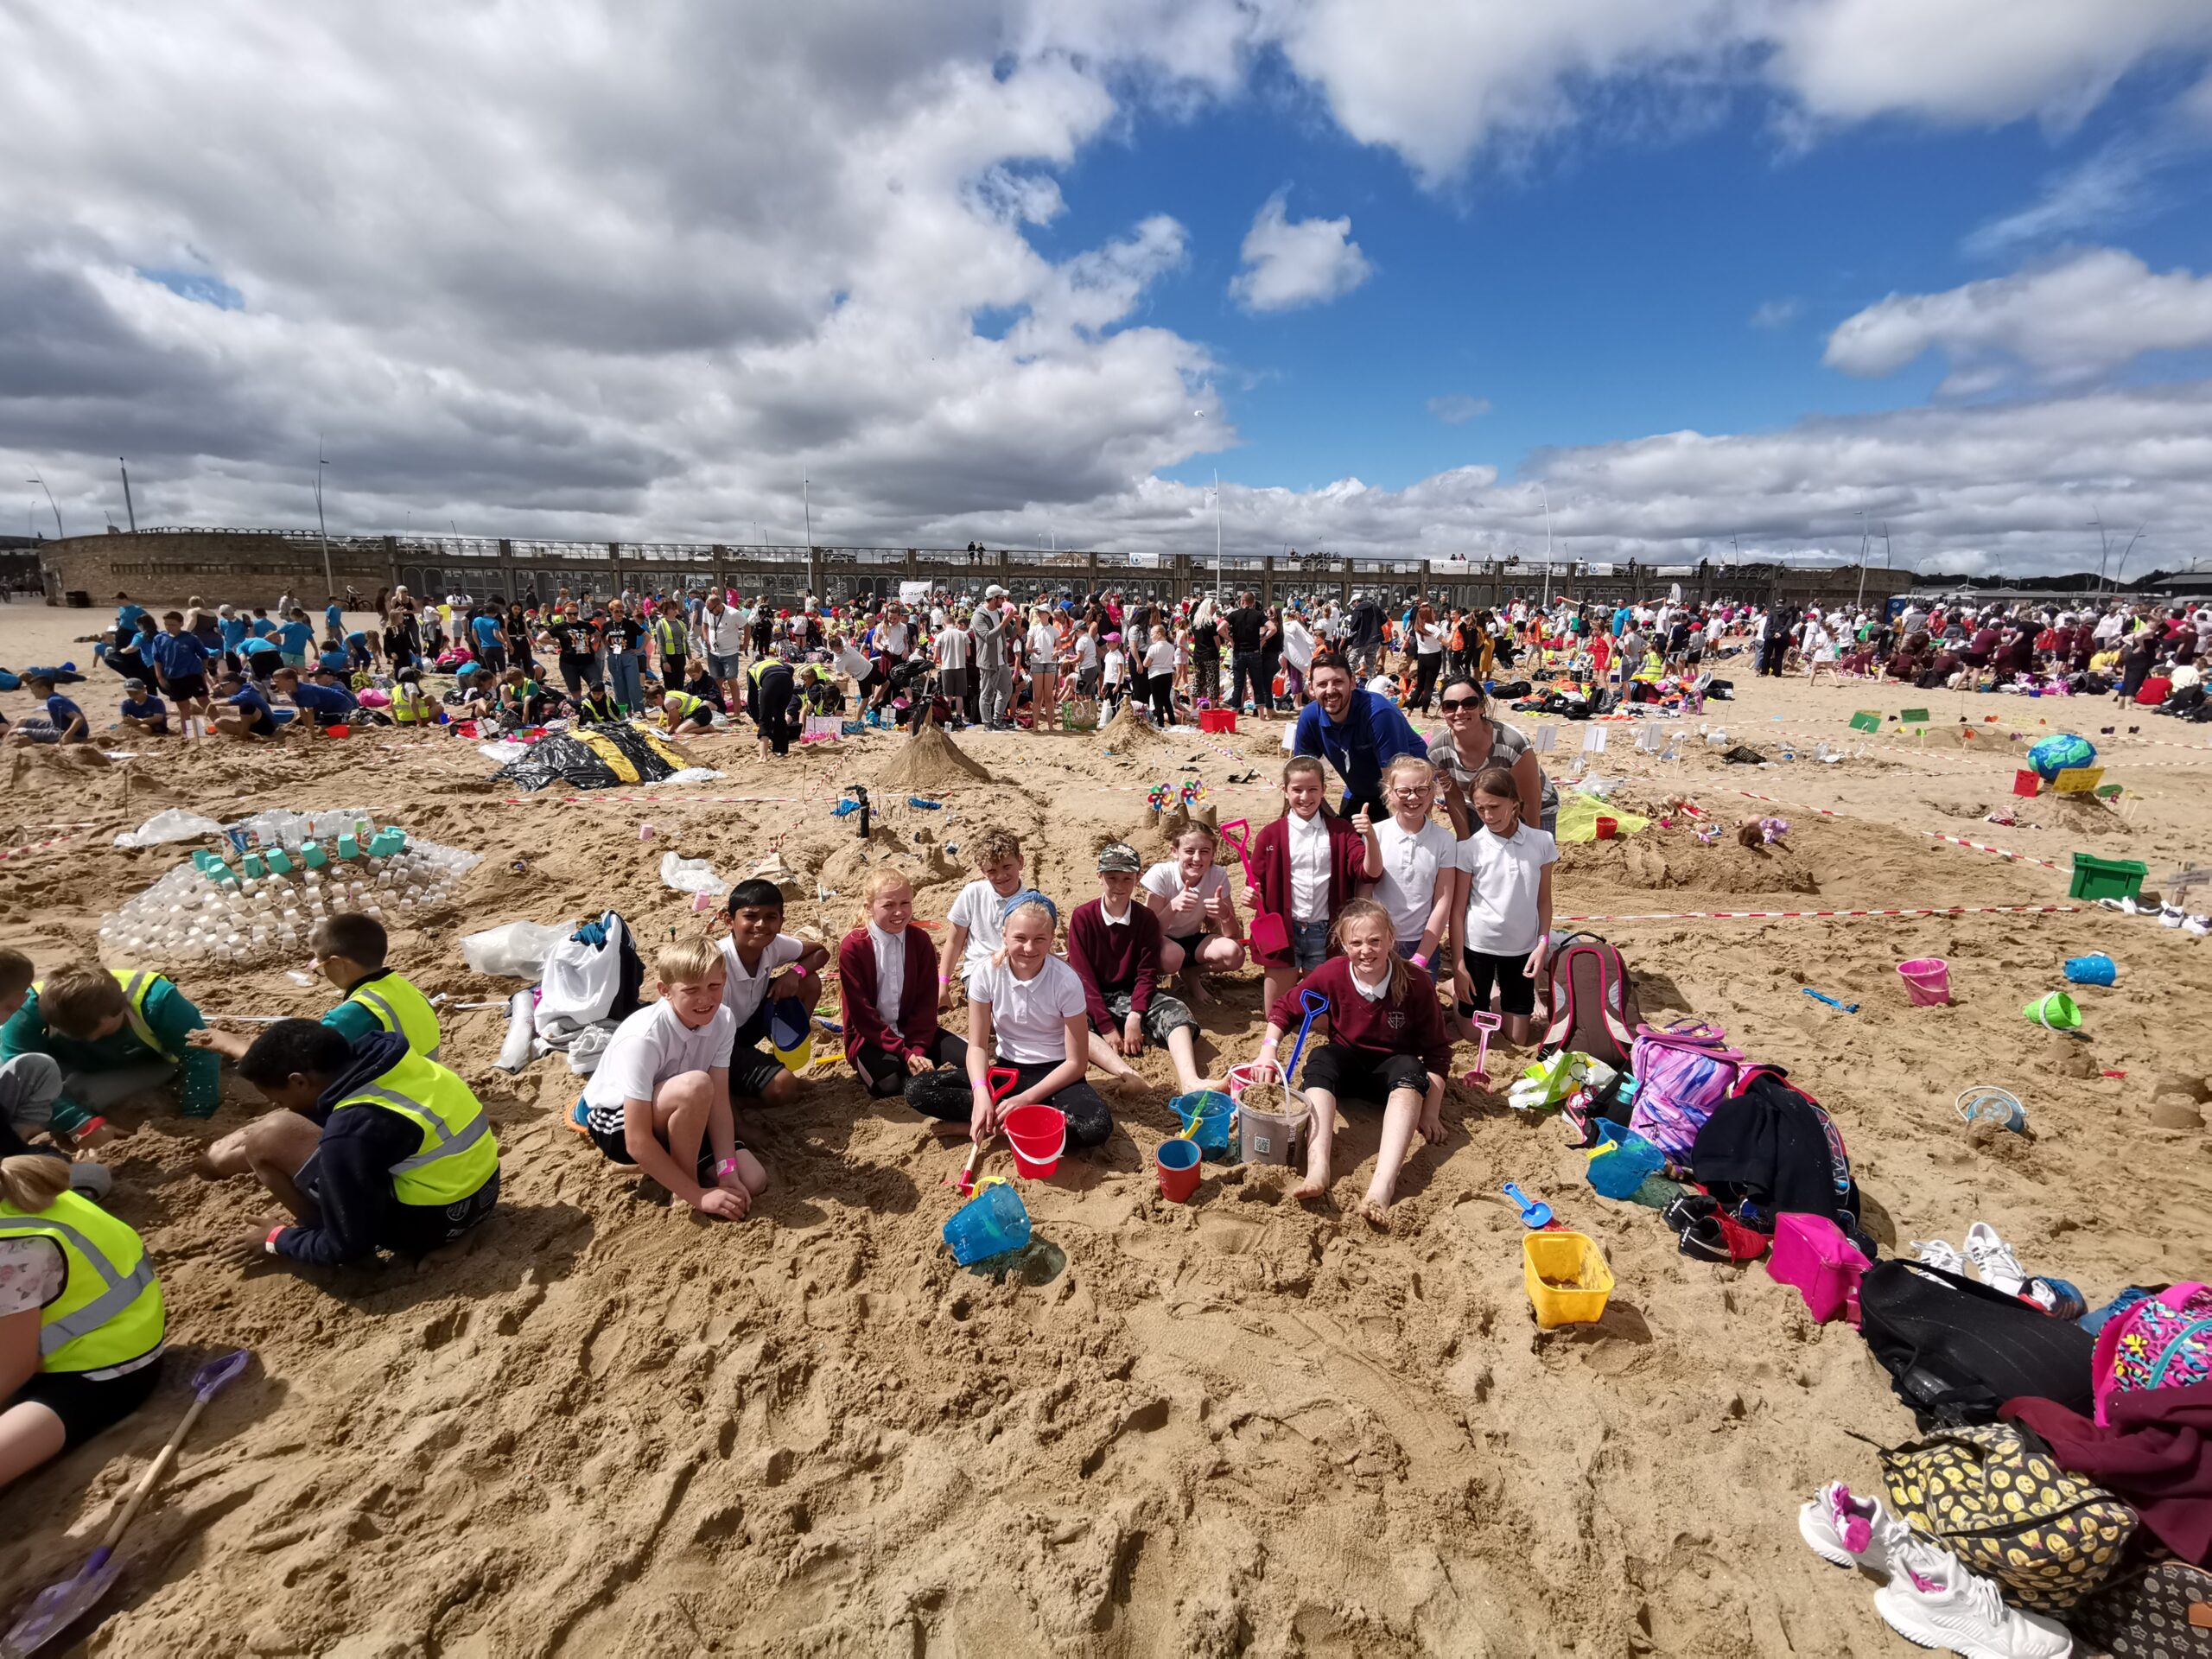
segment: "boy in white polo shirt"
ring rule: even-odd
[[[635,1166],[702,1215],[716,1219],[742,1219],[768,1180],[765,1167],[736,1138],[729,1089],[729,1071],[736,1022],[724,1000],[726,973],[721,950],[712,939],[695,938],[669,945],[655,959],[659,999],[621,1022],[571,1116],[610,1161]]]
[[[812,1012],[828,949],[782,933],[785,909],[781,891],[772,881],[753,878],[739,883],[729,893],[723,911],[728,931],[720,942],[725,975],[724,1001],[734,1021],[730,1074],[732,1096],[772,1105],[787,1105],[799,1097],[804,1083],[772,1049],[797,1049],[810,1032]],[[778,1031],[769,1051],[760,1046],[772,1036],[772,1022]]]

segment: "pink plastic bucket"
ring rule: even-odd
[[[1065,1143],[1066,1116],[1064,1113],[1049,1105],[1033,1103],[1015,1108],[1006,1115],[1002,1124],[1014,1152],[1016,1173],[1027,1179],[1040,1179],[1053,1174]]]
[[[1766,1270],[1776,1281],[1797,1287],[1815,1319],[1823,1324],[1845,1315],[1857,1324],[1859,1278],[1871,1264],[1827,1217],[1787,1211],[1777,1217],[1773,1247]]]
[[[1224,1075],[1226,1091],[1233,1102],[1241,1102],[1243,1091],[1253,1084],[1257,1065],[1248,1062],[1230,1066]]]
[[[1941,958],[1910,959],[1898,964],[1897,970],[1905,982],[1910,1003],[1916,1006],[1943,1006],[1949,1001],[1948,985],[1948,963]]]

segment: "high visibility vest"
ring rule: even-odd
[[[679,625],[665,617],[655,620],[652,626],[652,636],[664,659],[669,657],[679,657],[684,654],[685,632]]]
[[[498,1168],[498,1146],[487,1116],[465,1082],[454,1072],[411,1052],[371,1084],[357,1089],[336,1104],[334,1112],[363,1105],[379,1107],[404,1117],[423,1131],[418,1151],[390,1167],[396,1201],[417,1207],[437,1207],[458,1203],[477,1192]]]
[[[442,1041],[441,1027],[430,1003],[416,986],[398,974],[390,973],[358,985],[343,1001],[367,1008],[383,1029],[406,1036],[410,1054],[433,1061],[438,1059]]]
[[[63,1253],[67,1274],[62,1294],[41,1311],[41,1370],[48,1372],[85,1372],[122,1364],[151,1352],[163,1339],[166,1310],[141,1238],[129,1226],[74,1192],[64,1192],[43,1212],[20,1209],[0,1199],[0,1237],[43,1236],[51,1240]]]
[[[135,1037],[146,1049],[175,1064],[180,1058],[168,1051],[154,1033],[144,1015],[144,1005],[156,984],[166,982],[166,976],[147,970],[109,969],[126,995],[128,1023]],[[43,995],[43,982],[34,982],[31,988],[35,995]]]
[[[435,719],[435,707],[428,695],[419,688],[396,687],[391,694],[391,711],[397,723],[420,723],[430,721]]]
[[[704,700],[694,695],[677,690],[670,690],[665,695],[664,702],[673,701],[677,705],[676,716],[679,721],[688,718],[704,705]]]

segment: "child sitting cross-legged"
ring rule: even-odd
[[[971,976],[969,987],[969,1023],[966,1062],[972,1102],[969,1114],[972,1138],[982,1144],[997,1132],[1007,1113],[1019,1106],[1043,1103],[1065,1115],[1067,1146],[1078,1148],[1099,1146],[1112,1134],[1112,1120],[1104,1102],[1085,1080],[1090,1058],[1084,988],[1069,963],[1052,954],[1058,913],[1050,899],[1027,889],[1007,900],[1002,914],[1002,945],[993,959]],[[991,1099],[988,1073],[995,1064],[1016,1072],[1011,1089],[995,1103]]]
[[[1142,860],[1134,848],[1116,842],[1100,849],[1097,862],[1102,896],[1075,909],[1067,929],[1067,961],[1083,986],[1090,1031],[1090,1058],[1117,1082],[1142,1087],[1142,1081],[1125,1058],[1140,1054],[1147,1038],[1169,1050],[1180,1093],[1220,1088],[1218,1081],[1201,1077],[1194,1056],[1198,1023],[1186,1005],[1160,988],[1163,935],[1158,918],[1135,897]]]
[[[726,974],[721,950],[712,939],[693,938],[665,946],[654,959],[659,1001],[637,1010],[618,1027],[575,1109],[590,1138],[608,1160],[635,1166],[701,1214],[715,1219],[742,1219],[769,1179],[763,1164],[737,1139],[730,1094],[730,1067],[737,1023],[724,1000]]]
[[[1417,1126],[1425,1141],[1433,1145],[1442,1135],[1440,1109],[1452,1048],[1430,977],[1397,953],[1391,914],[1373,900],[1357,899],[1347,905],[1333,927],[1332,943],[1339,952],[1301,980],[1272,1007],[1255,1075],[1260,1082],[1274,1078],[1277,1050],[1285,1032],[1299,1030],[1304,1018],[1303,993],[1318,991],[1325,1000],[1329,1040],[1306,1049],[1300,1085],[1313,1106],[1306,1179],[1293,1195],[1301,1199],[1322,1197],[1330,1186],[1335,1116],[1339,1101],[1348,1097],[1382,1102],[1385,1112],[1376,1172],[1360,1212],[1373,1227],[1385,1230],[1399,1170]]]
[[[925,1116],[943,1120],[949,1114],[931,1108],[932,1095],[916,1090],[940,1066],[957,1072],[966,1065],[967,1044],[937,1024],[939,985],[937,951],[926,931],[912,925],[913,891],[908,879],[892,868],[878,868],[862,882],[861,925],[841,941],[838,959],[845,1055],[874,1096],[903,1096]],[[955,1103],[964,1111],[964,1098]]]
[[[754,878],[734,885],[722,911],[728,931],[720,943],[726,977],[724,1000],[735,1022],[730,1072],[734,1096],[778,1106],[798,1099],[804,1086],[800,1077],[760,1045],[769,1034],[772,1017],[800,1036],[810,1032],[817,977],[828,957],[827,948],[782,933],[785,903],[775,882]]]

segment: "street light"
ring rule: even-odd
[[[326,582],[325,589],[327,594],[334,592],[334,582],[333,579],[328,551],[323,501],[322,470],[328,463],[323,453],[322,434],[318,432],[318,468],[315,479],[315,492],[318,514],[319,539]]]
[[[2123,582],[2126,561],[2136,542],[2143,537],[2148,526],[2145,520],[2123,550],[2114,571],[2114,583],[2116,588]]]
[[[35,476],[28,480],[27,483],[38,485],[45,493],[56,522],[58,539],[66,539],[66,533],[50,490],[41,476]]]

